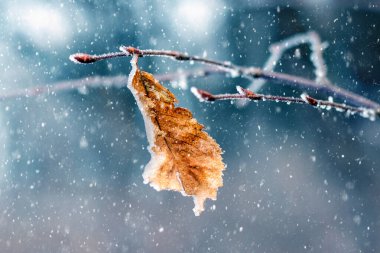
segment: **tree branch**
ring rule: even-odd
[[[294,87],[310,91],[319,91],[335,98],[341,99],[344,103],[348,103],[360,107],[364,107],[377,110],[380,108],[380,104],[379,104],[364,97],[334,85],[330,83],[326,84],[322,84],[316,81],[301,77],[272,71],[266,71],[260,68],[239,66],[225,61],[218,61],[196,56],[190,56],[184,53],[175,51],[155,50],[143,50],[132,47],[123,47],[125,46],[120,47],[121,53],[115,53],[99,55],[90,55],[81,53],[72,55],[70,57],[75,63],[94,63],[94,62],[115,57],[130,56],[137,53],[140,57],[147,56],[162,56],[171,58],[180,61],[192,61],[218,67],[222,71],[229,73],[233,78],[238,76],[247,78],[251,80],[258,78],[261,78],[274,81]],[[314,63],[320,65],[324,63]]]

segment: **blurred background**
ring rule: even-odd
[[[188,89],[171,88],[180,101],[179,105],[190,109],[222,147],[227,168],[217,201],[206,201],[206,211],[199,217],[194,217],[192,199],[175,192],[158,192],[143,183],[141,174],[150,157],[142,117],[128,88],[110,88],[72,90],[51,95],[6,99],[0,102],[0,252],[308,252],[380,252],[380,123],[332,111],[319,111],[308,106],[261,102],[238,108],[232,102],[200,103]],[[226,60],[241,65],[262,67],[269,55],[268,45],[298,33],[314,30],[330,45],[324,52],[330,79],[338,85],[379,102],[380,82],[380,1],[334,1],[330,0],[284,1],[257,0],[247,1],[217,0],[151,1],[96,0],[48,1],[36,0],[20,1],[2,0],[0,4],[0,88],[3,95],[17,89],[99,75],[104,76],[128,75],[130,70],[129,59],[115,59],[90,65],[74,65],[67,57],[76,52],[101,53],[118,50],[119,45],[130,45],[142,48],[178,50],[219,60]],[[314,79],[309,48],[304,45],[287,51],[276,70]],[[234,92],[236,84],[246,87],[250,84],[246,79],[218,76],[188,80],[186,84],[219,93]],[[141,67],[155,75],[199,67],[202,65],[148,57],[140,60]],[[268,82],[259,92],[267,94],[298,96],[303,91]],[[176,86],[178,80],[163,83],[166,87]]]

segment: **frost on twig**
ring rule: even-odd
[[[200,102],[210,102],[220,100],[226,100],[249,101],[266,101],[283,102],[288,104],[288,105],[293,103],[304,104],[310,105],[316,108],[327,110],[331,110],[332,108],[339,112],[345,112],[347,116],[358,114],[363,117],[369,119],[373,121],[380,116],[380,110],[376,109],[360,107],[356,107],[340,103],[337,103],[333,101],[332,97],[329,97],[329,100],[322,100],[316,99],[304,93],[299,97],[292,97],[269,95],[262,94],[258,94],[248,89],[236,86],[238,93],[230,94],[213,94],[207,91],[199,89],[192,87],[191,92],[198,98]]]

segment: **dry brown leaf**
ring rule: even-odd
[[[172,190],[180,192],[184,195],[193,197],[195,205],[193,210],[195,215],[199,215],[204,209],[204,201],[208,198],[216,200],[218,188],[223,185],[222,177],[225,166],[222,160],[220,146],[207,133],[203,131],[203,126],[196,121],[189,110],[174,105],[177,101],[175,96],[171,92],[156,81],[152,75],[146,72],[140,71],[137,66],[137,61],[138,57],[134,56],[132,60],[132,70],[129,76],[128,87],[132,92],[143,115],[148,139],[150,145],[149,150],[151,154],[151,160],[146,166],[143,175],[145,183],[148,183],[157,190]]]

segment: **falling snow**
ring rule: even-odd
[[[0,252],[317,252],[379,252],[380,208],[380,134],[379,120],[374,121],[377,111],[365,108],[360,114],[350,111],[339,113],[328,106],[293,105],[271,102],[245,103],[244,107],[227,102],[200,103],[193,95],[199,88],[222,94],[236,92],[235,86],[249,87],[261,93],[300,97],[305,92],[311,97],[344,104],[350,101],[264,79],[245,80],[235,70],[225,74],[209,74],[200,63],[174,61],[169,58],[143,57],[138,60],[142,69],[164,77],[176,72],[178,78],[161,82],[174,92],[182,107],[189,108],[224,150],[223,159],[227,166],[224,176],[224,184],[215,202],[206,203],[204,215],[196,217],[191,213],[192,203],[172,192],[155,192],[143,183],[142,172],[149,158],[143,121],[133,97],[126,88],[131,58],[120,58],[87,65],[72,64],[67,56],[80,52],[95,54],[117,51],[120,45],[142,48],[175,50],[243,66],[261,67],[266,70],[297,75],[328,85],[330,80],[357,94],[379,102],[380,7],[377,1],[258,1],[203,1],[199,0],[169,1],[101,1],[97,0],[79,1],[5,0],[0,2],[0,83],[1,95],[42,85],[50,91],[40,96],[32,95],[0,100]],[[118,85],[100,83],[93,87],[80,83],[68,92],[50,92],[56,84],[80,78],[118,77]],[[191,69],[199,69],[197,78],[189,78],[186,74]],[[305,36],[313,30],[320,35],[321,41]]]

